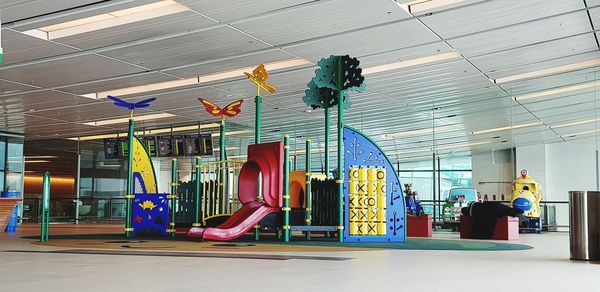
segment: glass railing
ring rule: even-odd
[[[50,218],[51,222],[55,222],[74,223],[77,219],[82,223],[91,223],[124,222],[125,216],[126,198],[83,198],[79,200],[78,217],[76,216],[77,208],[77,200],[69,198],[50,198]],[[39,222],[39,217],[41,205],[41,198],[26,198],[23,202],[23,211],[22,220],[26,223],[32,223]]]
[[[125,216],[126,198],[83,198],[79,200],[79,213],[78,222],[83,223],[119,223],[124,222]],[[552,231],[564,231],[568,230],[569,224],[569,206],[568,201],[542,201],[540,205],[542,209],[542,220],[543,230]],[[67,198],[55,198],[50,200],[50,216],[51,222],[74,223],[76,220],[76,200]],[[36,198],[32,199],[24,199],[23,204],[23,222],[28,223],[35,223],[39,222],[41,199]],[[434,215],[433,211],[435,208],[435,221],[437,226],[443,226],[443,222],[441,213],[444,202],[434,202],[431,200],[423,200],[421,203],[426,214]],[[510,201],[499,201],[508,205]]]

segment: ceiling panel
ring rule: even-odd
[[[46,41],[14,31],[3,29],[2,32],[2,46],[4,53],[3,60],[3,64],[6,65],[48,57],[76,52],[78,50],[66,46]],[[0,66],[0,70],[5,70]]]
[[[492,73],[499,71],[504,71],[516,67],[521,67],[528,64],[534,64],[553,59],[561,59],[572,55],[576,55],[599,50],[593,34],[590,33],[542,43],[533,45],[484,55],[477,57],[470,58],[474,65],[485,72]]]
[[[78,110],[79,106],[84,106],[91,103],[91,99],[84,98],[68,94],[45,90],[40,90],[36,92],[24,94],[13,94],[9,96],[0,97],[0,107],[2,110],[0,113],[4,114],[5,113],[9,114],[45,111],[53,111],[57,109],[62,109],[68,111],[74,111]]]
[[[208,60],[204,62],[194,62],[194,64],[186,64],[178,68],[163,70],[164,72],[181,77],[187,77],[212,74],[236,69],[245,68],[252,66],[256,66],[262,63],[269,63],[286,60],[293,58],[290,54],[276,50],[270,50],[266,52],[254,52],[241,56],[229,56],[213,60]]]
[[[324,57],[323,53],[327,51],[327,55],[343,55],[348,54],[352,56],[359,56],[372,54],[382,52],[386,52],[392,49],[397,49],[406,48],[439,40],[433,35],[416,20],[409,20],[401,22],[389,24],[342,34],[338,34],[312,41],[303,43],[283,46],[286,50],[309,59],[313,61],[317,61]],[[278,44],[283,42],[275,41]],[[403,56],[397,56],[398,59]]]
[[[157,42],[105,52],[103,54],[150,68],[157,69],[168,68],[196,63],[208,60],[215,59],[243,54],[252,51],[269,48],[269,46],[259,42],[247,36],[227,27],[215,29]]]
[[[80,48],[89,49],[118,44],[122,46],[128,46],[128,43],[138,40],[163,35],[179,33],[185,33],[190,30],[206,28],[216,23],[191,11],[185,11],[174,14],[151,19],[119,26],[112,28],[103,29],[59,39],[56,41]]]
[[[4,29],[5,67],[0,66],[0,130],[25,131],[29,140],[121,132],[127,127],[125,123],[99,127],[80,124],[85,121],[127,117],[127,111],[118,109],[107,100],[94,100],[77,95],[215,73],[299,57],[314,62],[333,54],[350,54],[360,59],[363,68],[426,57],[457,50],[464,55],[458,58],[395,69],[366,76],[367,91],[350,94],[352,107],[345,111],[345,122],[371,135],[388,152],[425,148],[423,152],[395,155],[402,158],[429,155],[434,136],[430,133],[391,139],[388,134],[431,128],[434,120],[437,129],[451,125],[456,128],[436,131],[435,140],[441,154],[462,155],[518,146],[563,141],[562,134],[593,129],[594,123],[560,127],[564,123],[593,118],[596,112],[596,88],[591,88],[516,102],[511,97],[597,80],[598,67],[497,85],[491,79],[600,58],[587,16],[580,0],[550,1],[469,0],[453,6],[442,7],[416,19],[389,0],[337,0],[315,1],[299,0],[201,1],[181,0],[191,11],[68,37],[49,42]],[[136,115],[166,111],[177,117],[137,123],[138,128],[157,128],[219,121],[207,113],[197,101],[197,97],[204,97],[222,106],[238,99],[245,99],[240,116],[226,120],[230,129],[254,129],[255,86],[243,76],[207,83],[123,96],[130,102],[149,97],[159,98],[148,110],[137,111]],[[302,148],[305,137],[311,136],[315,145],[322,145],[324,116],[321,109],[312,110],[301,101],[315,68],[314,64],[272,71],[269,82],[280,90],[275,94],[263,94],[262,132],[265,140],[279,140],[285,132],[299,138],[292,140]],[[31,25],[14,28],[21,31],[152,2],[144,1],[103,2],[88,7],[88,12],[37,17],[40,13],[79,6],[88,1],[60,1],[53,6],[47,1],[5,1],[0,4],[6,22],[6,10],[29,17]],[[540,119],[546,124],[473,135],[473,131],[536,122]],[[252,133],[227,139],[242,149],[230,152],[237,155],[245,153],[245,146],[252,141]],[[600,7],[590,10],[593,21],[600,23]],[[482,145],[453,147],[464,143],[484,141]],[[315,153],[315,165],[323,155]],[[334,110],[331,116],[334,125],[336,115]]]
[[[160,82],[167,81],[176,80],[176,78],[163,74],[152,72],[144,74],[139,74],[135,76],[122,76],[122,78],[117,78],[100,82],[85,82],[80,85],[72,85],[61,86],[60,90],[77,94],[86,94],[117,89]]]
[[[590,31],[590,24],[585,12],[576,12],[530,22],[475,34],[468,35],[454,38],[448,41],[452,46],[456,48],[467,57],[474,57],[480,55],[492,53],[497,51],[509,49],[570,36]]]
[[[293,43],[303,40],[317,38],[329,35],[337,35],[343,32],[351,31],[370,26],[377,26],[389,22],[394,22],[408,17],[407,13],[395,5],[393,1],[383,0],[362,1],[358,0],[347,0],[343,1],[325,1],[321,4],[308,6],[304,8],[276,14],[272,16],[236,24],[235,27],[274,45],[279,45]],[[409,38],[405,35],[397,35],[396,37]]]
[[[536,63],[528,64],[526,63],[522,65],[508,69],[504,70],[498,70],[494,72],[491,72],[487,75],[491,78],[494,79],[526,73],[539,71],[556,67],[578,63],[593,60],[597,60],[600,56],[600,52],[597,50],[592,52],[569,56]]]
[[[0,71],[0,78],[8,80],[16,81],[28,84],[49,87],[99,79],[131,73],[140,72],[140,68],[135,67],[112,60],[92,55],[51,62],[29,66]],[[89,66],[93,63],[93,67]]]
[[[465,35],[474,34],[478,32],[504,27],[568,12],[583,8],[583,1],[579,0],[560,0],[556,1],[540,0],[517,1],[509,0],[496,0],[492,1],[483,1],[479,2],[475,5],[465,6],[460,9],[456,9],[434,13],[430,16],[422,18],[423,22],[444,38],[453,38]]]
[[[201,13],[211,18],[224,22],[229,22],[233,20],[241,19],[250,17],[254,15],[279,13],[279,11],[294,10],[294,8],[303,4],[308,4],[306,7],[316,7],[318,3],[313,3],[316,1],[300,0],[280,0],[276,1],[262,0],[248,0],[244,1],[240,0],[231,0],[227,1],[226,5],[217,1],[207,0],[180,0],[179,2],[199,13]],[[321,2],[328,2],[326,1],[318,1]]]
[[[35,0],[31,1],[19,0],[4,0],[0,2],[0,13],[3,23],[11,22],[36,16],[50,13],[79,6],[85,5],[97,2],[97,0],[67,0],[55,1]]]

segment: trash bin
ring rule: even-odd
[[[600,260],[600,192],[594,191],[569,191],[570,220],[570,229],[569,233],[570,241],[570,255],[571,259],[582,260],[588,260],[595,261]]]
[[[18,219],[19,208],[17,204],[14,209],[10,219],[5,230],[7,232],[15,232],[17,227]],[[18,192],[5,191],[0,193],[0,197],[7,198],[19,198],[19,192]]]

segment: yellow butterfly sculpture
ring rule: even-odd
[[[269,74],[265,68],[265,64],[261,64],[256,68],[254,69],[252,73],[250,73],[244,72],[244,73],[251,81],[257,85],[257,91],[259,96],[260,94],[260,88],[261,88],[267,91],[272,94],[276,93],[277,89],[267,83],[268,77],[269,79]]]

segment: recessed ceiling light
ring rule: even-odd
[[[237,147],[227,147],[226,149],[227,151],[238,150],[241,148]],[[212,150],[215,152],[221,151],[219,150],[221,149],[217,148]]]
[[[110,90],[93,93],[83,94],[80,96],[93,99],[102,99],[109,95],[116,96],[121,96],[148,92],[174,88],[192,85],[202,84],[217,81],[245,76],[244,72],[252,71],[257,66],[252,66],[211,74],[177,80],[154,83]],[[265,64],[265,68],[270,71],[277,70],[304,65],[309,64],[313,64],[309,61],[301,58],[296,58]]]
[[[564,123],[552,126],[550,127],[555,129],[557,128],[560,128],[573,126],[585,124],[593,123],[597,121],[599,119],[593,118],[591,119],[581,120],[577,121]]]
[[[154,135],[158,134],[174,132],[195,131],[206,129],[215,128],[221,127],[219,123],[211,123],[209,124],[205,124],[188,126],[174,127],[146,130],[140,131],[136,131],[134,135]],[[108,134],[92,135],[77,137],[66,138],[66,139],[78,141],[97,140],[101,139],[112,138],[127,137],[129,133],[121,133],[117,134]]]
[[[435,147],[436,150],[444,150],[458,148],[473,146],[488,144],[492,144],[491,143],[490,141],[479,141],[477,142],[460,143],[458,144],[446,145]],[[412,149],[406,150],[402,150],[390,153],[387,154],[390,155],[407,154],[434,151],[432,150],[434,149],[430,147],[428,148]]]
[[[66,22],[30,30],[22,32],[28,35],[46,40],[51,40],[75,35],[137,22],[169,15],[190,10],[187,7],[171,0],[164,0],[127,9],[120,10]]]
[[[459,58],[462,56],[458,51],[452,51],[450,52],[442,53],[434,55],[423,57],[407,60],[380,65],[371,67],[364,68],[362,71],[363,75],[373,74],[393,70],[420,65],[441,61]]]
[[[587,68],[594,67],[600,65],[600,58],[592,60],[576,63],[539,70],[515,75],[497,78],[493,81],[498,84],[524,80],[537,78],[550,75],[574,71]]]
[[[544,123],[540,121],[538,121],[530,123],[522,124],[508,126],[495,128],[483,130],[475,131],[471,132],[473,135],[489,133],[514,129],[516,129],[534,126],[542,125]]]
[[[435,131],[437,133],[447,132],[457,130],[459,130],[456,126],[452,125],[445,125],[447,126],[442,126],[434,128],[429,128],[416,130],[404,131],[396,133],[386,135],[387,137],[396,138],[411,136],[415,136],[431,134]]]
[[[397,0],[393,0],[396,4],[407,12],[414,15],[416,14],[420,14],[424,12],[433,10],[437,8],[453,4],[460,3],[466,0],[419,0],[409,1],[405,3],[401,3]]]
[[[582,136],[590,134],[594,134],[597,133],[597,130],[587,130],[589,131],[585,131],[574,133],[569,134],[561,135],[561,138],[573,138],[578,136]]]
[[[567,93],[596,87],[596,81],[592,81],[573,85],[559,87],[547,90],[532,93],[521,95],[516,96],[515,99],[519,101],[542,97],[555,95],[565,93]]]
[[[115,124],[126,123],[129,121],[129,117],[125,118],[119,118],[106,120],[102,120],[87,122],[83,122],[80,124],[83,124],[93,126],[101,126]],[[166,118],[175,117],[176,115],[168,113],[160,113],[156,114],[142,115],[135,116],[135,121],[143,121],[161,119]]]
[[[58,156],[25,156],[25,159],[51,159],[58,158]]]
[[[168,133],[196,131],[198,130],[198,126],[196,125],[194,126],[189,126],[169,128],[158,129],[141,131],[136,131],[135,135],[139,136],[144,134],[147,135],[168,134]],[[128,135],[126,132],[121,134],[107,134],[75,137],[65,138],[67,139],[77,141],[83,141],[98,140],[110,138],[114,138],[127,137]],[[249,130],[238,130],[236,131],[230,131],[226,132],[226,136],[230,136],[241,135],[251,133],[253,132]],[[214,123],[212,124],[207,124],[212,128],[221,126],[218,124]],[[212,137],[219,137],[221,133],[211,133]],[[202,129],[206,128],[207,125],[202,125]]]

